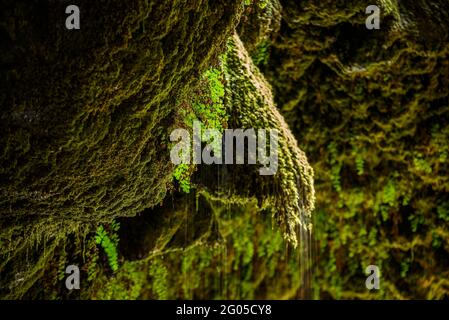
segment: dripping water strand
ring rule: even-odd
[[[297,209],[299,210],[299,216],[300,222],[297,228],[297,237],[299,240],[299,246],[298,261],[300,273],[300,280],[299,299],[309,300],[312,299],[312,270],[313,260],[312,227],[311,218],[303,208],[303,206]],[[297,181],[298,189],[300,189],[299,181]]]

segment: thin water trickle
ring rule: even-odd
[[[298,229],[299,249],[298,260],[300,275],[300,285],[298,297],[300,299],[311,299],[311,275],[310,260],[311,256],[310,235],[310,230],[299,225]]]
[[[298,247],[294,248],[285,241],[285,260],[297,259],[300,284],[295,298],[300,299],[308,300],[313,298],[312,282],[313,256],[312,227],[311,217],[304,211],[298,207],[300,223],[297,228]],[[234,170],[229,170],[226,165],[212,167],[198,167],[200,180],[219,194],[223,196],[230,196],[234,192],[230,186],[235,185],[240,178]],[[223,299],[235,298],[234,295],[240,295],[239,288],[233,288],[238,291],[232,291],[230,286],[233,286],[228,278],[231,274],[228,247],[227,249],[226,239],[220,239],[220,242],[224,241],[217,246],[217,260],[215,265],[216,271],[215,280],[211,283],[215,283],[216,297]],[[225,207],[220,210],[221,218],[228,222],[232,219],[232,209],[230,204],[225,202]],[[195,210],[201,210],[196,202]],[[189,275],[186,275],[186,281],[191,281]],[[188,236],[188,232],[193,230],[186,230],[186,239]],[[218,217],[212,217],[213,220]],[[189,225],[193,225],[192,221]]]
[[[312,229],[310,221],[310,217],[306,216],[302,210],[300,214],[301,223],[297,229],[297,235],[299,242],[298,250],[299,250],[298,258],[298,262],[300,267],[300,287],[298,295],[298,299],[308,300],[312,299],[312,268],[313,260],[312,253],[313,249],[312,240]]]

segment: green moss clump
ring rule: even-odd
[[[152,287],[156,297],[158,299],[164,300],[168,298],[168,291],[167,278],[169,274],[167,269],[162,262],[157,259],[155,259],[151,262],[149,270],[149,274],[152,279]]]
[[[259,70],[253,63],[238,35],[234,35],[228,45],[226,64],[227,95],[226,96],[227,106],[231,115],[230,123],[237,128],[276,129],[279,134],[278,150],[279,166],[273,182],[267,182],[277,186],[274,197],[279,209],[275,216],[283,231],[284,236],[295,246],[298,244],[297,233],[298,226],[307,230],[311,228],[311,214],[313,210],[315,197],[313,183],[313,170],[309,165],[303,151],[299,149],[297,142],[291,133],[284,119],[274,105],[270,86],[265,80]]]

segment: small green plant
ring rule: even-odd
[[[163,300],[168,299],[168,285],[167,283],[168,273],[167,269],[162,262],[157,259],[151,263],[149,270],[149,274],[152,278],[152,288],[158,299]]]
[[[391,208],[392,207],[395,205],[397,196],[395,195],[397,194],[395,185],[393,181],[391,180],[389,180],[387,184],[385,186],[383,190],[382,198],[384,204],[388,204]]]
[[[221,79],[222,75],[222,74],[221,70],[213,68],[210,69],[205,72],[205,77],[208,79],[210,88],[210,92],[211,100],[215,103],[220,103],[221,105],[225,92],[225,90]]]
[[[215,68],[211,68],[204,73],[202,80],[206,89],[204,93],[193,99],[192,107],[196,115],[203,122],[205,129],[214,129],[223,130],[224,125],[227,121],[227,115],[223,101],[224,100],[225,90],[223,82],[223,74],[222,70]]]
[[[357,174],[360,176],[364,174],[364,160],[362,155],[358,154],[357,153],[355,161],[356,163]]]
[[[409,272],[410,266],[410,261],[409,259],[405,259],[401,264],[401,272],[400,274],[402,278],[404,278],[406,277],[408,272]]]
[[[258,0],[257,2],[258,6],[262,9],[265,9],[267,6],[269,2],[269,0]],[[253,4],[254,0],[245,0],[244,4],[245,6],[249,6]]]
[[[143,288],[145,287],[147,278],[145,269],[143,271],[138,261],[125,261],[121,266],[120,271],[115,276],[110,278],[105,281],[101,281],[101,285],[95,298],[103,300],[134,300],[139,299]]]
[[[201,78],[198,93],[190,98],[191,109],[184,110],[184,122],[188,127],[192,127],[194,121],[201,121],[201,131],[208,129],[216,129],[222,132],[227,123],[227,113],[224,104],[225,89],[224,84],[224,76],[223,69],[226,63],[226,58],[224,54],[221,58],[221,68],[211,68],[206,71]],[[193,171],[193,167],[187,164],[180,164],[175,167],[173,174],[174,180],[178,182],[180,190],[185,193],[189,193],[191,189],[191,185],[190,178]],[[215,142],[212,146],[214,152],[220,152],[221,148],[220,140],[213,137],[206,138],[202,135],[203,142],[211,144],[211,140]]]
[[[408,219],[410,222],[411,228],[413,232],[417,232],[418,229],[421,224],[422,226],[425,222],[425,220],[424,216],[419,213],[415,213],[417,214],[410,215],[408,218]]]
[[[259,6],[261,9],[265,9],[267,6],[270,0],[260,0],[259,2]]]
[[[449,222],[449,202],[444,202],[438,206],[437,209],[438,218],[446,222]]]
[[[110,225],[111,232],[110,233],[101,225],[97,228],[96,233],[95,240],[96,244],[101,246],[104,250],[108,259],[109,265],[113,272],[116,272],[118,269],[118,253],[117,248],[119,239],[116,233],[120,229],[120,224],[114,221]]]
[[[176,166],[174,171],[173,174],[174,179],[178,182],[180,187],[183,192],[188,193],[189,193],[191,188],[190,179],[190,172],[189,165],[185,164],[180,164]]]
[[[432,236],[432,247],[436,249],[441,247],[443,243],[444,240],[434,231],[433,230],[431,234]]]

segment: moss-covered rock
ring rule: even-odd
[[[281,6],[278,0],[260,0],[253,2],[253,5],[246,7],[243,15],[237,29],[239,36],[256,65],[262,64],[267,62],[269,45],[276,37],[279,31],[281,24]]]
[[[64,28],[66,2],[31,4],[9,1],[2,1],[2,50],[1,137],[2,154],[0,176],[1,270],[0,295],[5,298],[91,298],[95,299],[178,298],[294,298],[299,288],[304,289],[298,262],[300,250],[290,252],[284,240],[297,245],[297,234],[303,235],[310,230],[310,217],[314,202],[313,173],[305,157],[273,103],[270,88],[254,65],[237,35],[226,44],[233,33],[244,6],[243,2],[174,1],[162,3],[135,0],[125,4],[78,2],[81,12],[81,30],[69,31]],[[191,194],[182,196],[176,206],[172,206],[169,198],[162,202],[172,188],[173,168],[169,161],[168,132],[176,126],[187,126],[191,116],[196,116],[208,127],[225,128],[224,118],[232,118],[228,125],[280,130],[279,173],[273,178],[262,179],[249,170],[245,175],[256,183],[249,193],[242,189],[239,180],[228,179],[222,186],[197,173],[193,178]],[[67,291],[64,286],[65,268],[69,264],[79,265],[82,272],[82,291]],[[180,184],[195,168],[186,168],[183,173],[174,175]],[[227,50],[220,69],[208,69]],[[271,27],[260,31],[260,41],[267,40]],[[279,10],[266,2],[264,7],[277,10],[275,22],[279,22]],[[145,210],[161,203],[162,209]]]
[[[175,1],[163,4],[154,2],[138,1],[94,4],[80,1],[82,28],[78,31],[64,30],[64,2],[30,5],[25,2],[10,1],[4,4],[2,26],[4,41],[12,45],[2,55],[2,65],[6,66],[2,75],[1,143],[2,147],[1,182],[1,202],[2,218],[25,215],[70,217],[115,216],[117,212],[131,216],[161,201],[164,197],[171,174],[167,149],[160,141],[165,141],[167,123],[176,107],[177,98],[184,94],[198,73],[204,70],[211,58],[216,56],[234,25],[241,4],[222,2],[210,4],[206,1]]]
[[[173,167],[170,162],[166,136],[178,103],[198,77],[223,49],[226,40],[233,30],[243,7],[242,1],[139,1],[77,2],[81,12],[81,30],[66,30],[65,25],[67,1],[6,1],[1,1],[1,32],[0,155],[0,248],[2,277],[1,292],[17,296],[15,289],[6,278],[20,273],[18,286],[27,287],[35,280],[34,274],[27,270],[37,262],[31,257],[27,263],[25,252],[30,245],[50,241],[57,243],[81,224],[94,224],[114,218],[134,215],[161,202],[171,184]]]
[[[381,9],[381,30],[366,30],[366,1],[273,0],[235,1],[129,1],[125,4],[79,2],[82,18],[80,31],[64,30],[64,2],[32,2],[3,0],[0,12],[1,117],[0,136],[0,296],[34,298],[155,299],[178,298],[288,298],[309,297],[311,247],[315,247],[313,292],[315,298],[447,298],[449,294],[449,200],[448,155],[449,125],[448,2],[444,0],[406,2],[393,0],[374,1]],[[274,128],[280,131],[279,169],[276,177],[261,177],[255,166],[187,166],[173,171],[178,185],[189,194],[172,193],[173,166],[169,162],[168,132],[173,128],[186,127],[196,117],[208,128]],[[81,267],[83,291],[66,291],[64,267],[74,263]],[[371,292],[366,289],[364,269],[373,263],[381,268],[381,290]],[[309,226],[314,221],[314,244],[310,243]],[[314,204],[313,170],[315,174],[316,212],[312,215]]]
[[[272,85],[276,101],[315,169],[317,204],[315,227],[316,251],[317,262],[314,270],[315,286],[320,298],[447,298],[449,294],[448,277],[449,246],[447,210],[449,196],[448,163],[449,118],[448,11],[448,1],[376,1],[381,10],[381,30],[367,30],[365,26],[365,9],[368,4],[363,1],[339,1],[332,3],[312,0],[308,1],[282,1],[282,21],[279,35],[270,46],[270,60],[262,70]],[[365,268],[372,263],[381,269],[381,290],[370,292],[365,288]]]
[[[120,242],[119,249],[122,254],[119,269],[114,273],[104,267],[109,257],[94,250],[87,254],[97,257],[83,260],[83,269],[95,271],[95,276],[84,275],[85,290],[68,294],[69,298],[118,299],[268,299],[287,299],[310,296],[310,217],[314,199],[313,186],[313,172],[274,105],[268,84],[264,81],[237,35],[229,41],[222,68],[224,74],[225,100],[229,117],[228,126],[239,128],[271,128],[279,130],[280,142],[279,156],[280,160],[279,173],[274,177],[261,178],[256,167],[246,166],[242,169],[237,166],[199,166],[191,179],[192,188],[188,194],[175,195],[175,199],[168,198],[160,209],[151,210],[136,218],[121,218]],[[64,290],[46,286],[50,281],[44,278],[32,289],[42,293],[41,286],[57,295],[68,295]],[[251,181],[252,185],[242,185],[242,181]],[[300,242],[300,249],[292,249],[296,244]],[[102,266],[91,266],[102,260]],[[53,268],[50,278],[56,276]]]

